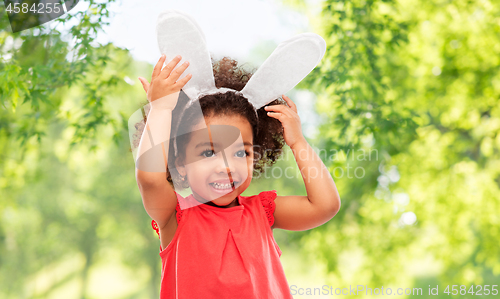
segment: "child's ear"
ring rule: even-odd
[[[180,159],[176,159],[175,162],[175,166],[177,171],[180,175],[184,177],[185,175],[186,177],[186,170],[184,165]]]

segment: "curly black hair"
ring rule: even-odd
[[[265,168],[274,164],[283,153],[282,149],[285,144],[283,136],[283,128],[280,121],[267,115],[267,111],[262,107],[256,110],[248,100],[238,92],[227,91],[203,96],[198,100],[204,117],[209,118],[215,116],[240,116],[247,120],[252,128],[254,148],[254,178],[264,172]],[[198,107],[193,105],[189,106],[189,99],[182,91],[176,106],[172,113],[172,136],[179,136],[170,139],[168,165],[175,165],[176,159],[184,159],[185,148],[190,139],[189,134],[184,134],[178,129],[190,131],[192,126],[199,121]],[[222,87],[241,91],[254,72],[245,70],[242,66],[238,66],[238,61],[225,57],[217,61],[212,60],[214,78],[217,89]],[[180,176],[174,167],[167,171],[167,180],[173,187],[181,189],[187,187],[186,182],[180,181]],[[134,137],[134,143],[138,145],[146,119],[146,113],[144,113],[144,123],[136,124],[138,131]],[[286,105],[285,101],[279,98],[266,105]],[[177,148],[177,154],[174,156],[174,141]]]

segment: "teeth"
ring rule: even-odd
[[[232,188],[232,184],[220,184],[215,182],[210,184],[216,189],[228,189]]]

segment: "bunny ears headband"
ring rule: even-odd
[[[321,60],[326,50],[326,44],[322,37],[313,33],[304,33],[295,36],[281,43],[259,68],[246,84],[241,93],[257,110],[289,91],[308,75]],[[161,53],[166,55],[167,61],[171,60],[178,55],[182,56],[182,62],[189,61],[190,65],[185,73],[189,73],[193,75],[189,82],[182,88],[192,103],[204,95],[233,90],[226,88],[216,88],[213,73],[211,59],[207,47],[205,37],[200,27],[193,18],[182,12],[175,10],[167,10],[159,14],[156,30],[159,48]]]

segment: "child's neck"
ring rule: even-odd
[[[212,206],[219,208],[228,208],[241,205],[240,204],[237,196],[232,202],[227,205],[223,206],[221,206],[217,205],[210,201],[211,202],[205,202],[204,204]]]

